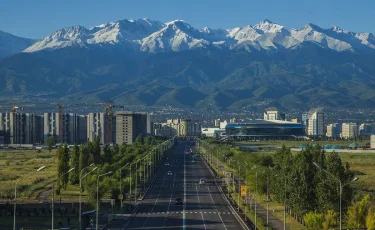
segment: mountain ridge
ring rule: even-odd
[[[212,47],[251,51],[255,50],[274,51],[291,48],[300,45],[305,42],[314,42],[325,48],[341,52],[343,51],[356,52],[375,52],[375,39],[373,33],[358,33],[347,31],[336,26],[326,29],[321,28],[311,23],[306,24],[302,29],[291,29],[266,19],[253,26],[249,25],[230,29],[214,29],[206,27],[198,30],[183,20],[175,20],[164,23],[144,18],[145,19],[129,20],[125,19],[114,22],[109,22],[89,28],[78,26],[67,27],[57,31],[38,41],[34,44],[23,51],[26,52],[35,52],[45,50],[52,50],[70,47],[74,47],[94,48],[98,45],[102,47],[109,46],[121,47],[121,49],[133,50],[135,52],[143,52],[152,54],[162,52],[175,52]]]

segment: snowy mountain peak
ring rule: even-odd
[[[285,27],[280,25],[276,23],[274,23],[266,19],[262,21],[254,26],[254,30],[255,29],[265,32],[263,33],[273,33],[288,32],[288,31]]]
[[[114,22],[109,22],[87,29],[81,26],[74,26],[62,29],[42,39],[26,49],[24,52],[33,52],[43,50],[53,50],[71,46],[75,46],[89,48],[94,48],[97,43],[102,47],[111,46],[139,51],[152,53],[174,51],[189,50],[199,48],[216,47],[232,49],[261,50],[276,50],[303,47],[303,43],[308,42],[317,44],[321,47],[338,51],[365,52],[375,52],[375,39],[372,33],[354,33],[340,28],[336,26],[328,29],[323,29],[318,26],[311,23],[306,24],[303,28],[290,30],[284,26],[266,19],[262,21],[254,26],[249,25],[230,29],[214,29],[207,27],[203,27],[200,31],[184,21],[179,19],[164,23],[146,18],[129,20],[125,19]]]

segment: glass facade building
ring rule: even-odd
[[[246,123],[234,123],[226,125],[226,135],[234,137],[266,137],[270,138],[287,137],[300,137],[305,136],[305,126],[304,124],[285,121],[279,121],[257,120],[253,120]]]

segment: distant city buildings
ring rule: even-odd
[[[350,138],[358,136],[359,132],[358,125],[355,123],[343,123],[342,126],[342,130],[341,137],[344,138]]]
[[[151,117],[149,113],[133,112],[122,111],[120,112],[116,112],[116,144],[131,144],[135,142],[136,138],[140,135],[144,136],[143,137],[151,135]]]
[[[94,141],[95,137],[99,138],[101,144],[124,143],[128,144],[133,143],[136,137],[140,134],[144,136],[152,135],[151,118],[150,114],[146,113],[126,112],[117,112],[118,116],[113,115],[112,119],[105,113],[90,113],[87,115],[81,115],[73,113],[63,113],[62,116],[58,113],[46,113],[39,115],[28,113],[21,113],[16,112],[12,113],[0,113],[0,144],[17,144],[21,145],[32,144],[45,144],[47,138],[51,136],[55,137],[56,143],[80,144],[89,141]],[[118,123],[121,125],[117,128]]]
[[[306,125],[306,132],[308,136],[324,136],[326,135],[325,130],[325,117],[323,112],[316,112],[312,113],[306,113],[302,114],[302,123]]]
[[[201,124],[196,122],[192,122],[192,120],[190,119],[168,119],[166,123],[166,125],[170,127],[175,130],[175,135],[184,137],[185,136],[200,136],[201,134]]]
[[[275,109],[271,109],[267,111],[264,114],[264,120],[272,121],[275,120],[285,120],[285,113],[281,113]]]
[[[326,135],[327,137],[336,138],[340,137],[341,131],[342,126],[337,123],[335,123],[327,125],[326,131],[327,129]]]

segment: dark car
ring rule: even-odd
[[[183,198],[176,198],[175,203],[177,204],[175,205],[179,205],[183,204],[182,199]]]

